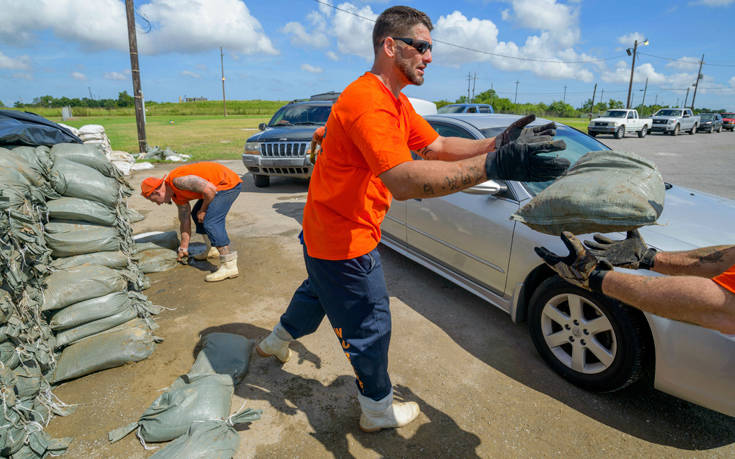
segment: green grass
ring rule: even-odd
[[[566,125],[573,127],[582,131],[582,132],[586,132],[589,121],[587,118],[567,118],[547,117],[548,119],[565,124]]]
[[[267,122],[272,114],[264,115],[239,115],[226,117],[201,115],[193,116],[147,116],[146,135],[149,146],[159,145],[162,149],[168,147],[180,153],[192,155],[192,160],[239,159],[242,153],[246,139],[258,132],[257,127],[260,122]],[[134,116],[108,116],[106,117],[87,117],[68,120],[64,123],[77,128],[87,124],[98,124],[104,126],[113,149],[136,153],[138,149],[136,121]],[[52,121],[61,122],[59,117],[50,117]]]
[[[199,102],[165,103],[147,102],[146,107],[146,116],[155,116],[162,115],[166,116],[199,115],[223,116],[223,107],[221,101],[203,101]],[[271,117],[274,112],[286,103],[285,101],[251,100],[238,100],[234,101],[227,101],[227,115],[258,115]],[[134,107],[114,108],[109,109],[101,108],[73,107],[72,112],[74,117],[135,116]],[[26,107],[19,109],[33,112],[50,119],[61,116],[61,108]]]

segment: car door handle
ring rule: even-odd
[[[420,201],[419,202],[423,200],[422,198],[412,198],[416,201]]]

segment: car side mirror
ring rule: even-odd
[[[499,183],[492,180],[489,180],[482,183],[461,191],[464,193],[478,195],[496,195],[500,193],[509,190],[507,186]]]
[[[265,130],[267,126],[266,123],[262,123],[262,122],[258,125],[258,129],[261,131],[263,131]]]

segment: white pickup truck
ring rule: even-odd
[[[644,137],[651,129],[652,125],[652,119],[648,118],[640,118],[637,111],[633,109],[610,109],[601,117],[590,120],[588,127],[588,134],[593,137],[600,133],[613,134],[615,138],[621,139],[627,133],[637,133],[640,138]]]

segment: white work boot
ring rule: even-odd
[[[291,351],[289,348],[289,344],[293,339],[291,335],[283,327],[279,321],[270,334],[256,346],[256,350],[259,355],[263,357],[268,357],[273,356],[283,363],[287,362],[291,355]]]
[[[219,252],[216,247],[211,246],[210,241],[207,235],[203,235],[202,239],[205,244],[205,249],[201,252],[193,256],[194,260],[203,261],[207,259],[219,256]]]
[[[377,401],[373,400],[358,393],[358,399],[361,406],[362,412],[359,424],[360,429],[366,432],[376,432],[386,428],[393,428],[405,426],[417,418],[420,413],[420,409],[417,403],[413,402],[393,402],[393,390],[389,394],[382,399]]]
[[[211,282],[215,282],[237,277],[239,274],[237,266],[237,252],[232,252],[225,255],[220,255],[220,265],[218,270],[206,276],[204,281]]]

